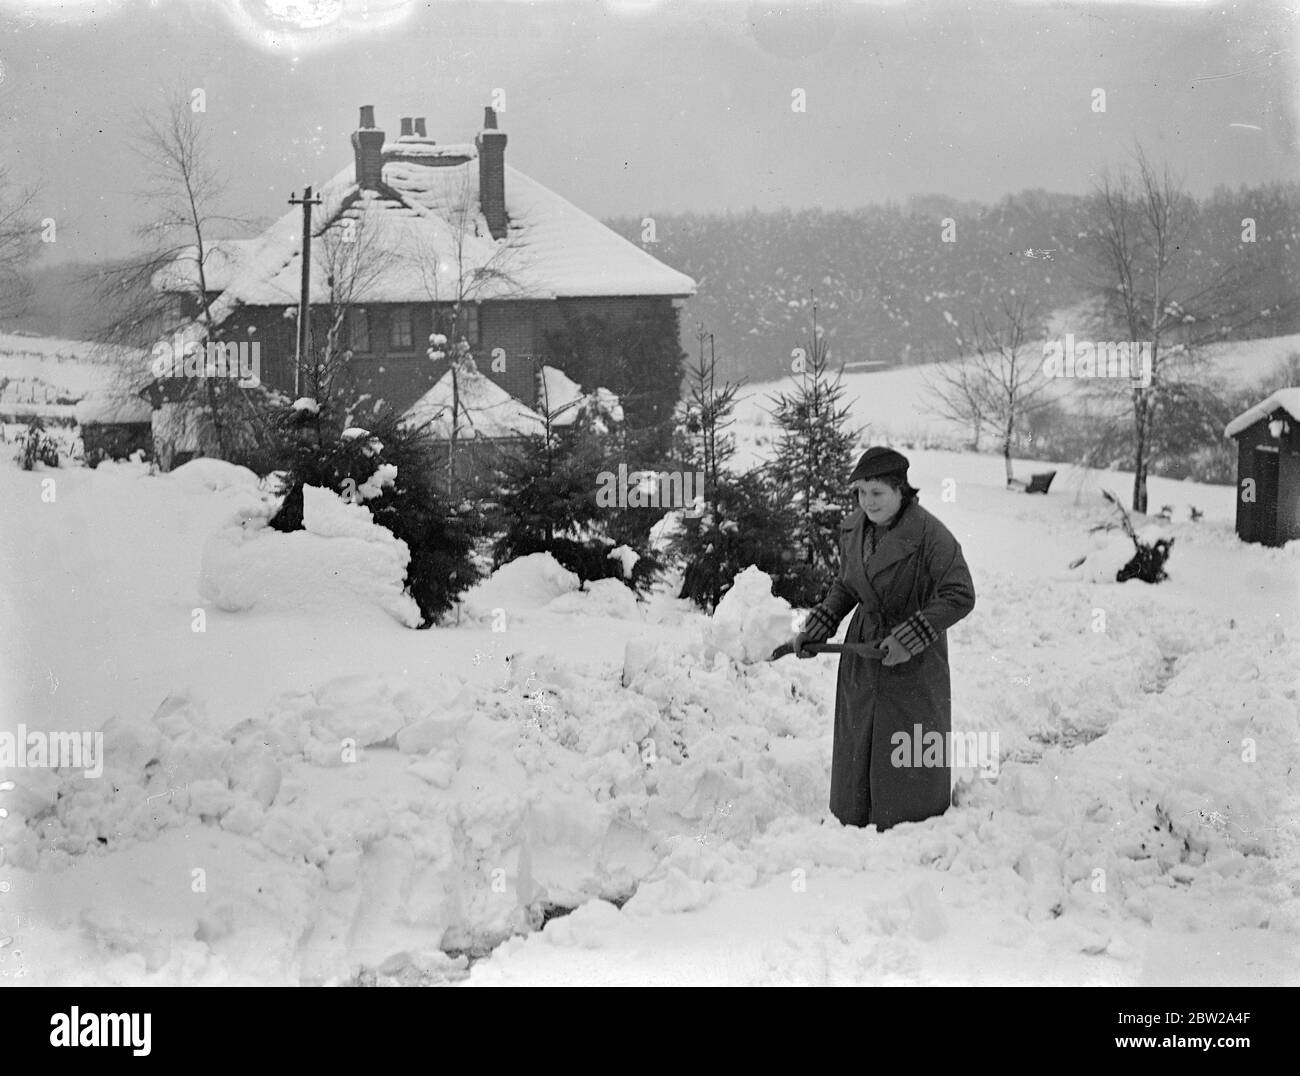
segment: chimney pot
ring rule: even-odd
[[[483,123],[484,129],[496,130],[498,126],[496,112],[491,106],[486,106],[484,110],[484,121]]]
[[[425,117],[416,117],[414,120],[414,131],[415,135],[421,138],[427,138],[426,124]]]
[[[351,141],[354,149],[355,171],[355,181],[361,189],[379,189],[382,177],[382,149],[385,138],[384,131],[374,128],[374,106],[360,106],[360,126],[352,135]]]
[[[401,126],[400,137],[410,137],[413,133],[412,117],[401,117]]]

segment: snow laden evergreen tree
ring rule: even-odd
[[[811,331],[805,344],[792,352],[794,388],[771,397],[774,406],[771,413],[782,432],[768,470],[779,487],[785,491],[796,522],[791,538],[795,556],[788,573],[786,598],[803,608],[821,601],[838,573],[838,529],[850,506],[844,488],[845,477],[851,470],[860,431],[848,428],[849,406],[842,402],[844,393],[839,372],[832,378],[829,373],[829,348],[817,319],[817,303],[813,301]]]
[[[795,522],[780,489],[759,470],[736,476],[725,466],[735,453],[734,436],[725,431],[732,425],[736,395],[741,385],[728,382],[718,385],[712,337],[701,328],[697,336],[700,345],[697,364],[690,374],[688,397],[680,407],[677,431],[677,451],[687,470],[700,476],[702,486],[693,505],[685,506],[669,544],[671,556],[685,567],[679,598],[688,598],[702,609],[713,610],[733,584],[736,575],[752,564],[772,575],[776,594],[789,587],[787,545]]]
[[[546,379],[539,376],[541,395],[537,409],[543,420],[542,430],[503,453],[497,466],[499,485],[490,519],[499,536],[493,544],[493,567],[533,553],[545,552],[579,577],[581,587],[596,579],[617,578],[638,593],[647,589],[661,565],[644,550],[634,550],[612,537],[616,515],[633,509],[600,503],[601,476],[610,458],[620,458],[623,448],[621,424],[607,400],[596,393],[558,404],[547,399]]]

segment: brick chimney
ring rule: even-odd
[[[479,168],[480,206],[494,239],[502,239],[507,233],[507,217],[505,207],[504,182],[504,154],[507,137],[505,133],[498,130],[495,109],[486,106],[484,116],[484,128],[476,137],[475,144],[478,152]]]
[[[352,143],[354,150],[356,183],[363,189],[377,189],[381,182],[382,162],[382,149],[385,139],[385,133],[375,127],[373,106],[367,105],[360,108],[359,128],[352,135]]]

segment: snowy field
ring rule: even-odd
[[[935,367],[916,365],[889,370],[843,374],[844,402],[851,404],[850,425],[863,428],[866,438],[884,442],[938,445],[956,448],[970,442],[970,427],[936,416],[929,387],[937,381]],[[1237,386],[1251,386],[1266,378],[1291,354],[1300,354],[1300,334],[1213,345],[1204,349],[1204,372]],[[769,414],[772,393],[790,390],[795,381],[788,377],[782,381],[745,384],[736,411],[736,431],[741,442],[764,455],[763,445],[775,436],[776,429]],[[1090,387],[1085,381],[1059,379],[1046,390],[1068,409],[1087,395],[1079,390]],[[1026,354],[1035,358],[1043,355],[1041,344],[1026,345]],[[743,467],[756,460],[753,453],[737,461]],[[832,372],[838,367],[838,358],[832,350],[830,365]],[[986,433],[987,445],[996,441]]]
[[[843,828],[827,813],[835,658],[752,662],[753,654],[791,634],[791,613],[754,579],[711,620],[661,589],[641,604],[613,581],[582,591],[545,556],[510,564],[466,597],[457,625],[410,631],[396,541],[326,493],[308,500],[305,533],[267,532],[267,501],[250,472],[207,460],[158,476],[135,464],[28,473],[0,465],[0,706],[6,728],[103,732],[103,774],[10,767],[0,830],[8,889],[0,903],[0,978],[34,984],[426,983],[501,984],[1300,984],[1300,792],[1297,788],[1300,550],[1241,545],[1232,533],[1233,490],[1153,479],[1150,503],[1176,505],[1168,583],[1097,583],[1108,550],[1087,529],[1111,518],[1099,489],[1128,493],[1129,477],[1062,470],[1047,498],[1006,492],[998,457],[908,450],[923,501],[961,540],[977,586],[977,609],[950,633],[955,732],[998,733],[995,766],[956,774],[956,803],[944,816],[881,833]]]
[[[52,418],[71,419],[77,402],[92,393],[115,390],[122,381],[121,370],[123,364],[141,362],[141,354],[126,349],[106,347],[85,341],[67,340],[16,333],[0,333],[0,414],[41,415]]]

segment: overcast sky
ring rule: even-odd
[[[379,125],[395,136],[402,115],[424,115],[437,141],[471,140],[494,90],[505,90],[507,161],[597,216],[778,207],[848,207],[925,192],[988,200],[1029,187],[1083,193],[1103,167],[1121,165],[1139,139],[1157,161],[1168,161],[1196,194],[1226,185],[1300,177],[1296,4],[1185,4],[803,3],[775,9],[745,2],[664,4],[629,13],[634,4],[412,3],[400,0],[142,0],[132,3],[0,0],[0,158],[17,180],[41,182],[40,216],[58,220],[57,259],[95,259],[125,253],[142,215],[136,161],[127,148],[141,108],[157,107],[167,87],[203,88],[213,149],[229,177],[228,207],[240,215],[277,216],[294,188],[327,179],[351,161],[350,137],[361,104],[374,104]],[[1095,88],[1106,91],[1106,112],[1092,111]],[[806,112],[791,109],[796,88],[806,92]]]

